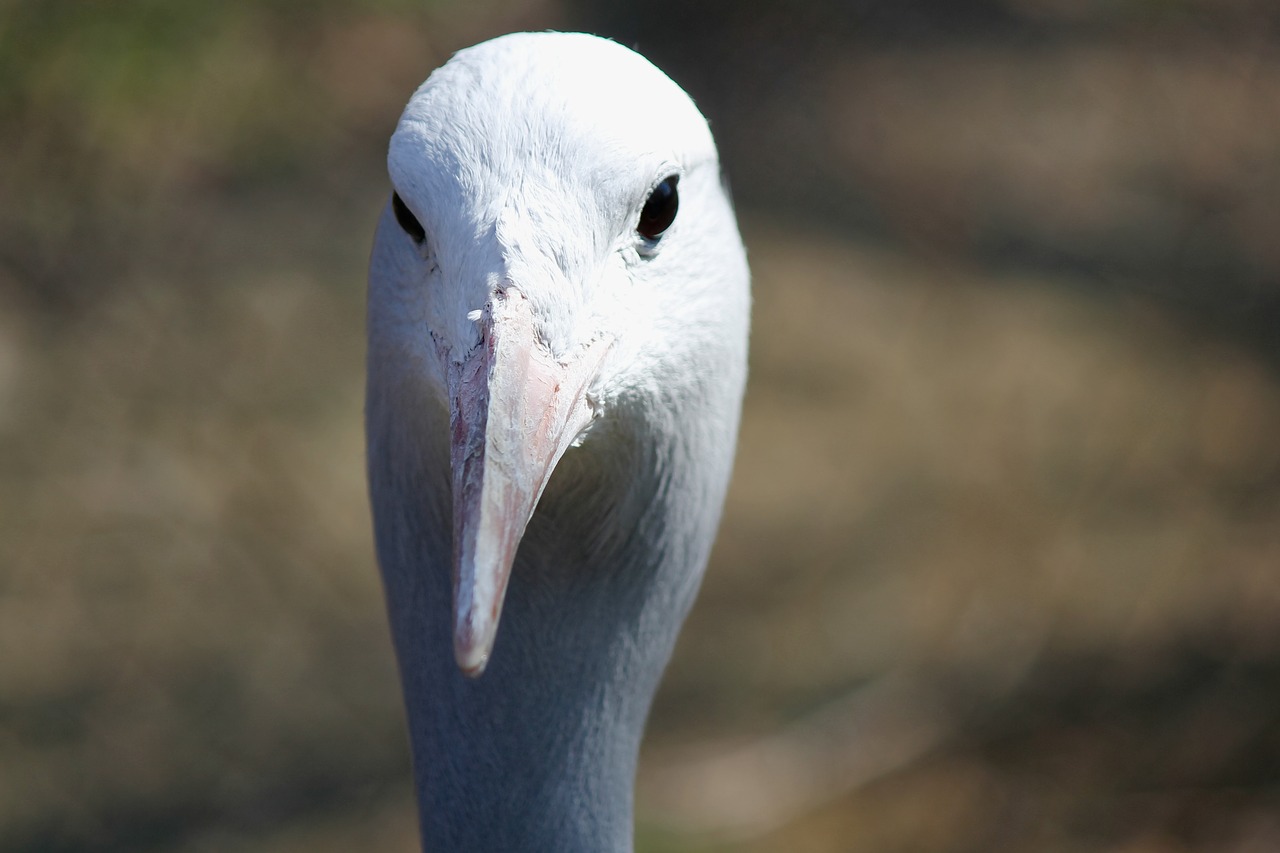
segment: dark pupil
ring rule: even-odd
[[[392,205],[395,216],[402,229],[417,243],[421,244],[425,238],[425,230],[397,194],[393,192]]]
[[[673,175],[665,179],[655,188],[646,202],[641,214],[637,228],[638,233],[649,240],[657,240],[671,225],[677,213],[679,206],[677,188],[678,176]]]

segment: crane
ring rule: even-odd
[[[700,583],[719,521],[731,470],[746,376],[750,295],[747,261],[708,124],[686,93],[646,59],[614,42],[580,33],[509,34],[456,53],[412,95],[389,144],[391,194],[378,222],[369,271],[366,422],[368,474],[377,553],[405,700],[424,849],[466,851],[613,851],[633,849],[633,787],[639,746],[654,693]]]

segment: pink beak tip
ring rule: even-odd
[[[496,633],[496,623],[486,630],[484,626],[476,626],[471,615],[465,616],[460,614],[455,622],[454,641],[454,657],[459,668],[467,677],[476,678],[483,674],[491,656]]]
[[[480,677],[486,669],[489,658],[488,654],[482,654],[475,658],[465,658],[460,655],[457,658],[457,663],[462,674],[468,678],[475,679]]]

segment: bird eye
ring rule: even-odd
[[[679,204],[677,189],[678,175],[671,175],[657,185],[650,195],[643,208],[636,231],[643,237],[651,241],[657,241],[673,222],[678,210]]]
[[[419,244],[423,243],[426,237],[425,230],[417,219],[400,198],[398,194],[393,192],[392,205],[395,216],[399,224],[406,234]]]

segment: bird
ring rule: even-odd
[[[734,458],[747,373],[751,274],[709,123],[684,91],[638,52],[587,33],[511,33],[457,52],[413,93],[391,137],[387,157],[391,189],[373,238],[367,297],[366,461],[376,550],[406,711],[422,845],[428,851],[620,851],[633,849],[635,780],[640,742],[653,697],[702,579],[724,504]]]

